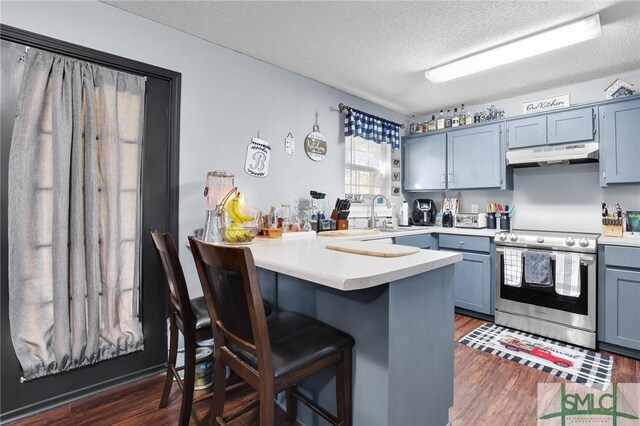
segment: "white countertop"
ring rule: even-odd
[[[640,235],[628,235],[630,236],[616,237],[600,236],[598,239],[598,244],[603,245],[616,245],[621,246],[640,247]]]
[[[446,251],[421,250],[417,253],[405,256],[386,258],[347,253],[326,249],[326,244],[344,240],[380,240],[404,236],[435,233],[494,237],[501,230],[489,229],[477,229],[410,226],[406,228],[400,228],[392,232],[382,232],[372,235],[334,238],[317,236],[312,238],[288,239],[270,239],[256,238],[250,246],[256,266],[344,291],[365,289],[436,269],[461,261],[463,254]],[[598,240],[598,244],[640,247],[640,236],[612,237],[601,236]]]
[[[424,250],[405,256],[387,258],[347,253],[326,249],[326,244],[339,240],[335,238],[317,238],[289,239],[291,240],[256,238],[250,246],[256,266],[344,291],[363,289],[376,286],[436,269],[461,261],[463,256],[459,253]],[[377,238],[387,238],[386,234],[381,233]]]
[[[461,228],[449,228],[433,226],[412,226],[408,227],[400,227],[393,231],[381,232],[379,234],[356,237],[349,237],[350,239],[367,240],[371,240],[383,238],[391,238],[405,236],[436,233],[437,234],[452,234],[461,235],[482,236],[494,238],[496,234],[502,232],[498,229],[483,229]]]

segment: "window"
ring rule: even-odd
[[[390,195],[390,191],[391,181],[390,177],[391,161],[390,145],[386,143],[378,143],[355,136],[345,137],[345,194],[381,194]]]

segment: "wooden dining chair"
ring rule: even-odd
[[[159,408],[167,407],[174,376],[182,393],[182,398],[179,422],[181,426],[188,426],[192,405],[212,395],[205,395],[194,400],[194,389],[197,342],[212,338],[212,328],[204,295],[190,300],[186,282],[173,239],[169,233],[160,233],[154,229],[149,229],[154,244],[164,283],[168,307],[170,340],[167,367],[164,386]],[[185,357],[184,367],[176,367],[176,363],[178,348],[178,329],[184,337]],[[178,372],[184,369],[184,379],[180,379]]]
[[[352,412],[351,391],[352,381],[351,352],[355,340],[349,335],[315,319],[292,312],[275,312],[267,319],[265,314],[255,265],[251,251],[248,247],[233,247],[210,244],[190,237],[189,241],[213,325],[215,349],[215,378],[223,375],[227,365],[239,376],[258,392],[260,426],[274,426],[274,398],[277,393],[286,391],[287,422],[295,424],[298,401],[303,402],[333,425],[351,426]],[[337,415],[333,415],[296,390],[296,385],[311,375],[331,366],[336,368],[336,385]],[[224,419],[225,391],[220,381],[214,380],[214,392],[211,422],[223,425],[232,418]],[[242,412],[233,414],[236,419]]]

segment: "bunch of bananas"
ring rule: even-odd
[[[240,211],[240,205],[239,203],[241,195],[239,192],[235,197],[229,198],[225,205],[225,209],[228,214],[231,221],[224,231],[224,237],[225,241],[239,243],[249,242],[253,240],[254,236],[250,229],[246,229],[241,225],[245,222],[250,222],[254,220],[254,217],[245,214]]]
[[[233,222],[240,225],[245,222],[250,222],[254,220],[254,216],[249,216],[245,214],[240,211],[240,205],[239,203],[241,196],[240,192],[234,197],[229,199],[225,206],[231,220]]]

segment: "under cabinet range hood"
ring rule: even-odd
[[[506,157],[507,165],[515,168],[522,167],[532,167],[553,165],[560,164],[577,164],[582,163],[597,162],[599,158],[599,144],[595,142],[587,143],[576,143],[561,145],[540,147],[525,149],[510,150],[506,152]]]

